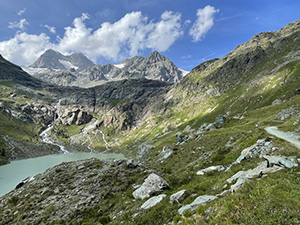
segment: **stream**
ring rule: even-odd
[[[87,148],[91,151],[88,153],[71,153],[62,145],[54,142],[51,139],[50,133],[56,119],[56,111],[55,111],[53,121],[40,135],[41,138],[45,143],[53,145],[58,146],[63,154],[57,154],[49,155],[41,157],[18,160],[12,161],[8,164],[0,167],[0,197],[4,195],[15,188],[21,181],[28,177],[32,177],[37,174],[41,173],[47,169],[59,164],[63,162],[67,162],[80,160],[87,159],[94,157],[95,158],[104,160],[109,159],[127,159],[123,154],[113,154],[95,153],[94,149],[91,148],[92,141],[87,131],[94,130],[96,135],[99,131],[106,146],[106,150],[109,150],[109,146],[106,140],[103,132],[97,129],[96,125],[98,122],[98,120],[83,129],[83,133],[85,140],[90,142]],[[59,100],[55,107],[55,110],[58,105],[60,105],[61,100]]]

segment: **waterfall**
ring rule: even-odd
[[[109,151],[109,145],[105,138],[105,136],[103,132],[98,129],[97,130],[97,125],[99,121],[97,119],[95,122],[89,125],[82,130],[83,138],[84,136],[85,140],[82,144],[83,145],[88,142],[89,142],[88,146],[87,147],[91,152],[95,152],[95,150],[90,146],[94,143],[93,142],[89,134],[88,135],[88,131],[93,130],[95,131],[94,135],[96,139],[100,142],[97,136],[98,131],[101,135],[105,145],[107,151],[108,149]]]
[[[59,106],[61,102],[61,99],[59,99],[59,100],[55,106],[54,117],[53,117],[54,119],[52,123],[48,125],[47,129],[45,129],[45,130],[41,132],[40,136],[45,143],[53,145],[58,146],[63,153],[66,154],[70,152],[65,148],[65,146],[59,144],[52,141],[49,133],[53,127],[54,125],[54,123],[56,119],[56,114],[57,106]]]
[[[102,138],[105,144],[106,149],[108,152],[109,148],[109,145],[105,138],[105,135],[101,130],[97,129],[97,132],[100,132],[102,134]]]

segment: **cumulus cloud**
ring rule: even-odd
[[[90,17],[87,13],[83,13],[80,17],[74,19],[72,26],[65,27],[65,31],[62,37],[58,37],[55,43],[50,41],[50,37],[45,34],[35,35],[28,34],[25,32],[17,32],[14,38],[7,41],[0,42],[0,52],[9,60],[20,65],[28,65],[38,58],[41,53],[47,49],[51,48],[65,54],[73,52],[81,52],[95,61],[101,57],[115,61],[134,56],[145,49],[149,49],[161,51],[166,51],[183,33],[181,25],[181,14],[169,11],[165,11],[158,21],[150,20],[140,12],[132,12],[127,14],[119,20],[114,23],[105,22],[97,29],[88,28],[84,22]],[[45,24],[45,27],[51,31],[51,27]],[[23,21],[23,28],[25,24]]]
[[[132,12],[127,14],[117,22],[113,23],[104,22],[96,31],[86,27],[84,21],[89,18],[88,14],[84,14],[80,17],[75,19],[72,27],[66,27],[64,36],[60,41],[56,49],[63,52],[77,51],[81,51],[93,59],[95,59],[100,56],[110,59],[117,60],[125,57],[137,55],[140,50],[147,48],[163,51],[167,50],[176,40],[182,34],[181,27],[181,14],[166,11],[161,16],[161,20],[157,22],[149,21],[147,17],[143,16],[141,12]]]
[[[197,12],[197,19],[190,30],[190,33],[189,33],[192,37],[194,42],[197,42],[202,40],[202,39],[205,35],[211,28],[214,24],[214,15],[219,12],[219,9],[216,9],[212,6],[208,5],[202,9],[198,9]]]
[[[17,15],[20,16],[21,16],[25,13],[26,9],[26,8],[23,9],[17,12]]]
[[[25,28],[25,26],[29,24],[26,19],[22,19],[18,22],[17,21],[11,22],[9,22],[9,24],[8,28],[14,29],[15,28],[19,28],[17,29],[24,30]]]
[[[49,42],[50,38],[45,34],[43,33],[39,35],[34,35],[28,34],[25,32],[21,32],[23,33],[17,33],[14,38],[11,39],[7,41],[0,42],[0,51],[3,56],[9,60],[19,65],[28,65],[32,63],[33,61],[39,57],[39,55],[43,53],[45,49],[47,49],[53,47],[53,45]]]
[[[44,27],[48,29],[51,33],[55,34],[56,32],[56,28],[48,25],[44,25]]]

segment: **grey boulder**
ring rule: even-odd
[[[198,197],[191,203],[186,205],[185,205],[180,208],[179,208],[178,212],[181,216],[186,210],[192,211],[194,211],[201,205],[205,205],[218,198],[216,196],[208,195],[203,195]]]
[[[163,200],[167,195],[166,194],[162,194],[157,196],[152,197],[146,201],[146,202],[142,204],[141,209],[148,209],[153,207]]]
[[[165,190],[163,189],[167,189],[170,187],[168,183],[162,178],[159,176],[153,173],[151,173],[145,180],[143,184],[137,189],[133,192],[133,197],[136,199],[143,199],[148,198],[156,193]]]

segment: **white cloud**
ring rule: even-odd
[[[219,9],[216,9],[212,6],[208,5],[202,9],[198,9],[197,12],[197,17],[198,17],[196,21],[193,25],[191,29],[189,34],[193,37],[193,41],[197,42],[200,41],[211,28],[214,24],[214,15],[219,12]]]
[[[121,60],[125,58],[134,56],[145,49],[149,49],[161,51],[167,50],[183,33],[181,25],[181,14],[167,11],[161,15],[160,21],[150,20],[140,12],[132,12],[127,14],[122,18],[114,23],[105,22],[97,29],[88,28],[85,24],[85,20],[89,19],[89,15],[85,13],[80,17],[74,19],[72,26],[65,27],[65,32],[62,37],[58,37],[55,44],[50,42],[50,37],[45,34],[36,35],[32,35],[25,33],[16,33],[15,37],[7,41],[0,42],[0,52],[9,60],[20,65],[30,65],[44,51],[49,48],[59,51],[64,54],[74,52],[82,52],[94,61],[98,58],[102,57],[116,61]],[[51,26],[45,25],[50,31]]]
[[[51,33],[55,34],[56,32],[56,28],[48,25],[44,25],[44,27],[48,29]]]
[[[50,38],[45,34],[43,33],[39,35],[32,35],[25,33],[27,32],[23,32],[21,33],[17,33],[14,38],[11,39],[7,41],[0,42],[0,51],[3,56],[9,60],[19,65],[27,65],[31,64],[34,60],[38,58],[40,54],[41,54],[46,50],[44,49],[52,48],[53,46],[49,41]]]
[[[18,22],[17,21],[11,22],[9,22],[9,24],[8,28],[15,29],[13,28],[18,28],[22,30],[24,30],[26,25],[27,25],[29,24],[26,19],[22,19]]]
[[[23,9],[18,12],[17,13],[18,16],[21,16],[25,13],[26,9],[25,7],[24,9]]]

